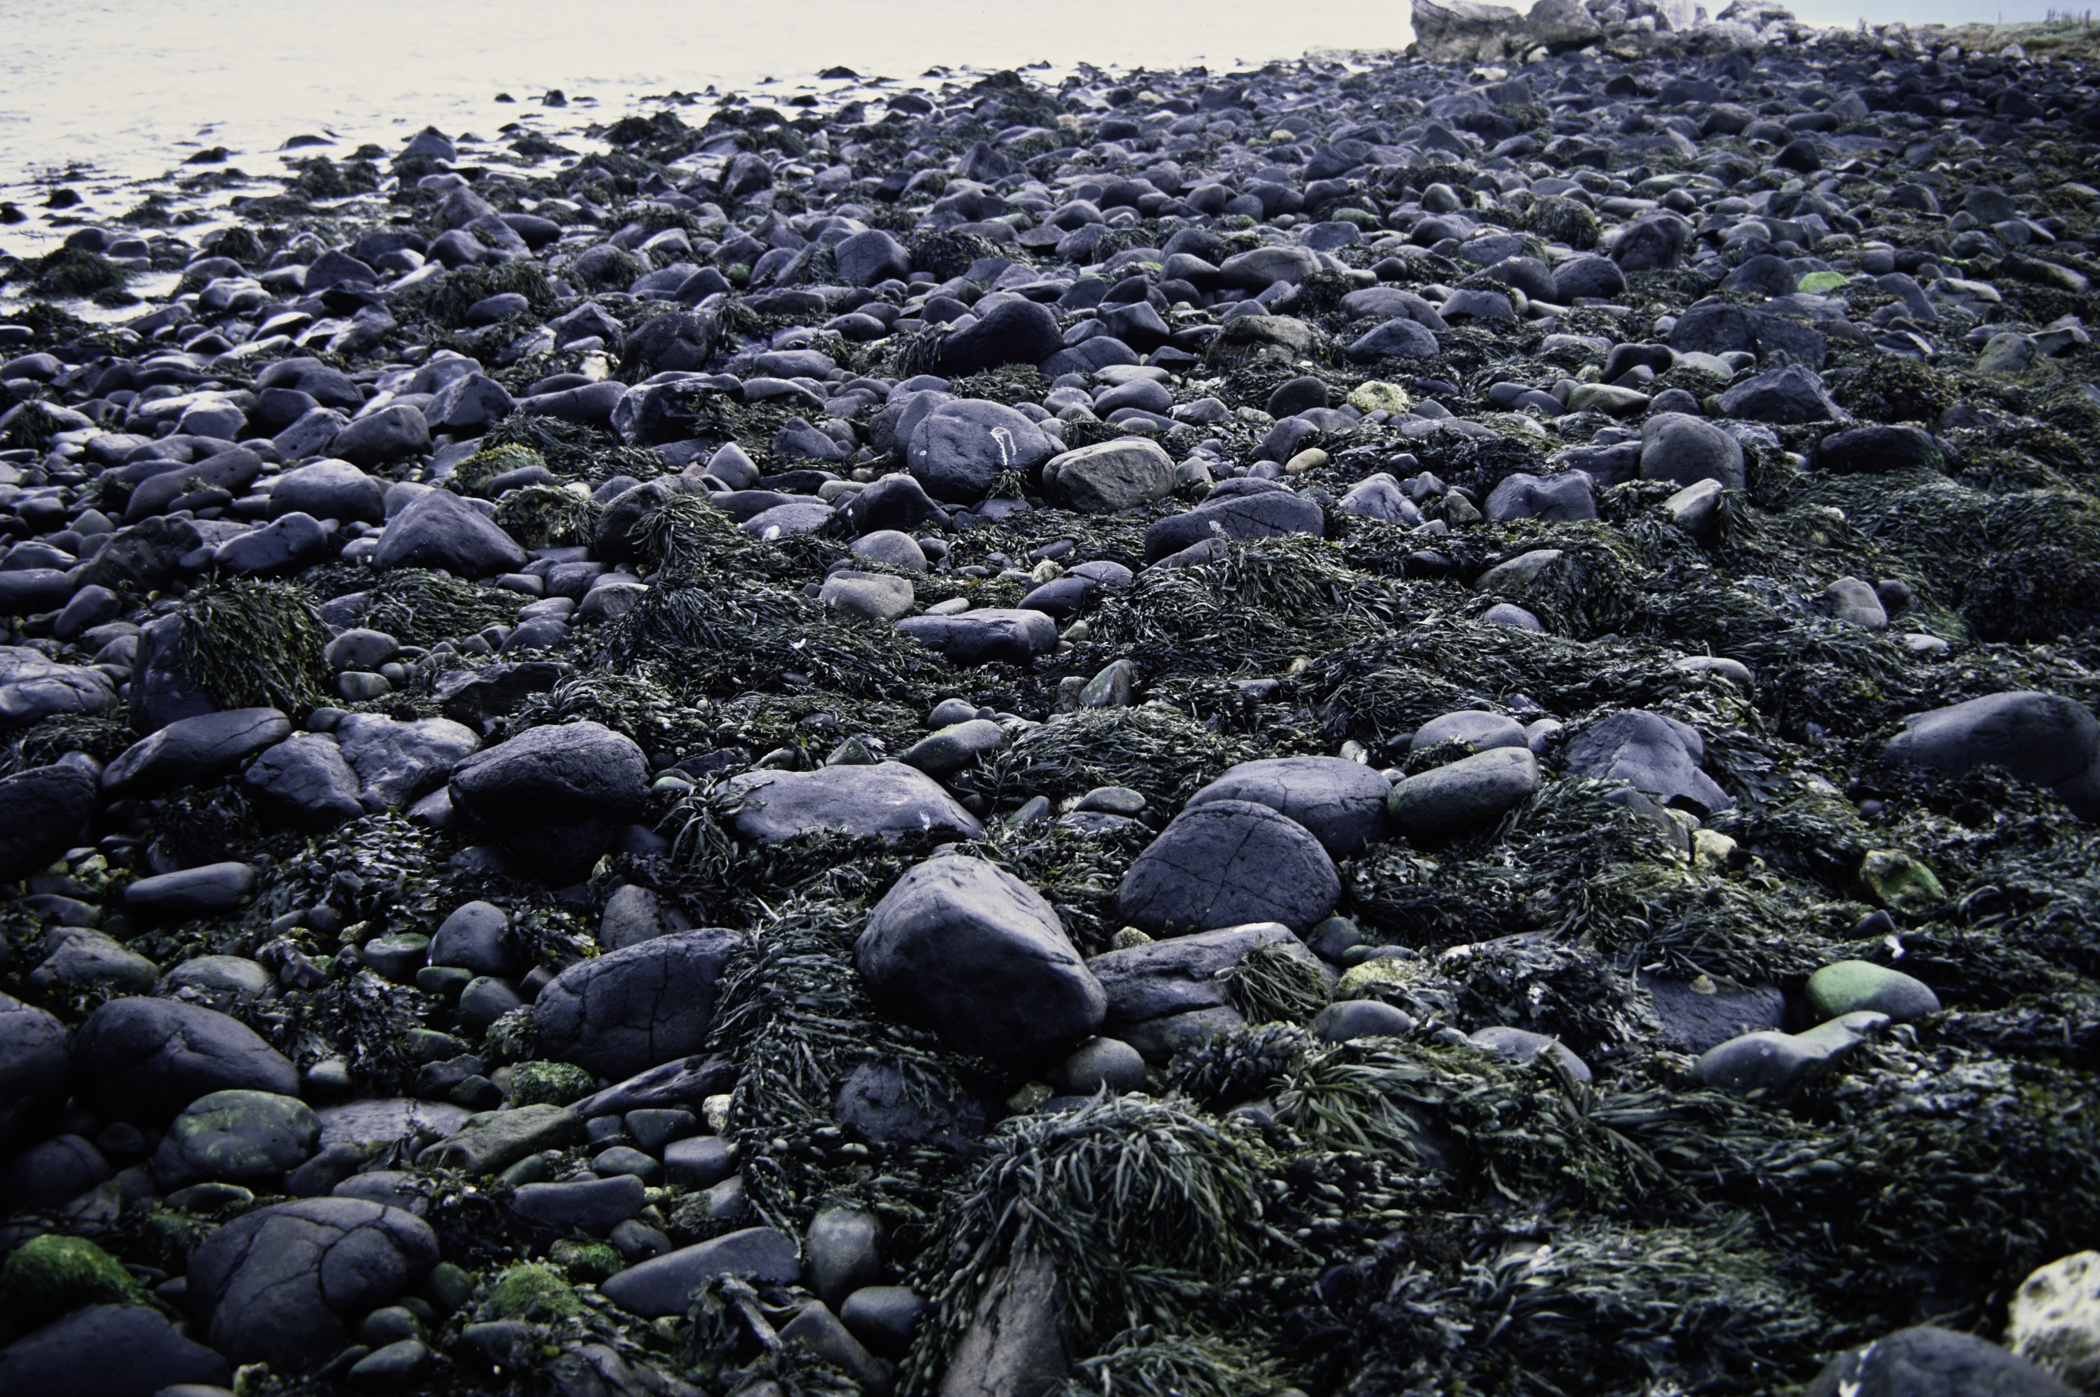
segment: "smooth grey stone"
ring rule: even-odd
[[[159,1310],[143,1305],[96,1304],[82,1307],[0,1349],[0,1391],[51,1397],[192,1397],[183,1389],[192,1387],[198,1395],[222,1392],[232,1376],[225,1357],[186,1335]]]
[[[876,1215],[864,1209],[835,1205],[820,1209],[812,1219],[805,1240],[805,1266],[808,1287],[829,1305],[839,1305],[853,1292],[877,1280],[882,1272],[882,1227]]]
[[[1760,1031],[1728,1040],[1700,1055],[1693,1073],[1702,1085],[1739,1094],[1761,1091],[1784,1095],[1811,1083],[1829,1071],[1890,1022],[1888,1015],[1870,1011],[1858,1011],[1838,1017],[1800,1034]]]
[[[1316,1016],[1311,1026],[1314,1036],[1328,1042],[1345,1042],[1360,1038],[1380,1036],[1401,1036],[1414,1031],[1417,1021],[1404,1011],[1378,1000],[1349,1000],[1329,1004]]]
[[[794,1240],[773,1228],[755,1227],[729,1233],[652,1259],[621,1272],[600,1284],[601,1293],[625,1310],[649,1318],[687,1313],[687,1292],[711,1276],[730,1275],[781,1285],[793,1284],[800,1279],[801,1269]]]
[[[1636,984],[1647,993],[1665,1032],[1660,1044],[1676,1052],[1697,1055],[1734,1038],[1783,1027],[1786,1009],[1784,993],[1774,985],[1755,985],[1733,990],[1715,988],[1713,993],[1702,993],[1689,981],[1652,975],[1644,971],[1636,972]]]
[[[897,629],[946,657],[952,663],[963,668],[998,661],[1026,666],[1035,656],[1056,649],[1058,640],[1055,621],[1045,612],[1008,608],[986,608],[954,615],[931,615],[908,618],[897,623]]]
[[[586,873],[623,827],[640,818],[646,798],[650,767],[634,741],[591,720],[564,724],[532,727],[504,742],[463,758],[453,769],[447,786],[454,810],[487,831],[549,882]]]
[[[666,1183],[697,1191],[712,1187],[736,1171],[736,1162],[729,1142],[717,1136],[704,1135],[675,1140],[664,1147],[662,1156]]]
[[[1079,1045],[1054,1069],[1053,1079],[1066,1093],[1088,1097],[1104,1089],[1114,1093],[1142,1092],[1149,1083],[1144,1058],[1129,1044],[1117,1039],[1097,1036]]]
[[[291,736],[290,718],[275,708],[242,708],[173,721],[127,749],[102,771],[101,786],[109,794],[148,795],[176,786],[211,780],[236,770],[244,760]]]
[[[522,965],[508,942],[509,915],[502,909],[484,901],[472,901],[462,905],[449,914],[430,941],[428,957],[430,965],[467,969],[484,976],[509,977],[521,973]]]
[[[374,467],[428,452],[431,444],[428,424],[419,408],[398,403],[357,419],[339,431],[328,447],[335,457],[361,467]]]
[[[1031,473],[1051,458],[1055,449],[1050,439],[1036,424],[1013,408],[981,399],[959,399],[940,405],[920,420],[911,435],[905,455],[910,472],[934,499],[967,505],[982,499],[998,477],[1005,472]]]
[[[1001,749],[1005,742],[1005,734],[996,722],[973,717],[969,720],[938,729],[920,740],[897,758],[903,764],[917,768],[938,779],[945,779]]]
[[[871,911],[855,947],[856,963],[878,1005],[902,1020],[932,1029],[957,1049],[1002,1061],[1041,1062],[1094,1034],[1106,1005],[1100,987],[1067,937],[1057,913],[1028,885],[982,860],[951,855],[926,861],[906,873]]]
[[[1365,765],[1340,758],[1305,756],[1259,760],[1236,765],[1188,798],[1186,810],[1221,800],[1249,801],[1271,808],[1307,829],[1336,859],[1357,853],[1385,837],[1388,784],[1383,776]]]
[[[981,838],[983,826],[928,775],[897,762],[888,761],[869,766],[832,766],[809,772],[755,771],[733,777],[727,786],[744,801],[732,820],[740,836],[761,843],[775,843],[794,836],[833,828],[860,837],[877,836],[892,840],[924,831],[945,832],[962,839]]]
[[[1174,484],[1174,461],[1158,444],[1144,437],[1131,437],[1085,446],[1053,456],[1042,467],[1043,489],[1061,506],[1083,513],[1111,513],[1151,503],[1170,494]]]
[[[1905,729],[1887,742],[1883,753],[1892,760],[1926,766],[1957,776],[1982,765],[2001,766],[2022,782],[2050,788],[2084,820],[2100,819],[2100,718],[2071,698],[2037,691],[2019,691],[1987,696],[1906,718]]]
[[[1847,960],[1824,966],[1808,978],[1806,990],[1810,1005],[1824,1019],[1835,1018],[1854,1011],[1865,1010],[1887,1014],[1894,1023],[1906,1023],[1939,1012],[1942,1006],[1937,994],[1920,980],[1903,972],[1866,961]]]
[[[1417,843],[1438,843],[1491,825],[1538,791],[1541,781],[1536,759],[1527,746],[1498,746],[1413,776],[1391,787],[1387,800],[1387,811],[1396,830]]]
[[[0,1186],[11,1210],[56,1208],[110,1179],[113,1171],[95,1144],[70,1132],[43,1140],[0,1164]]]
[[[1742,490],[1746,481],[1743,449],[1736,439],[1710,422],[1681,413],[1657,413],[1643,424],[1640,469],[1642,479],[1663,480],[1686,486],[1706,479],[1717,480],[1725,489]]]
[[[1598,518],[1593,490],[1593,481],[1584,471],[1570,470],[1548,477],[1518,471],[1506,477],[1488,494],[1483,513],[1490,522],[1534,518],[1557,522]]]
[[[452,1168],[474,1174],[496,1173],[535,1153],[583,1143],[586,1133],[583,1118],[568,1109],[543,1103],[506,1110],[482,1112],[468,1116],[454,1133],[421,1150],[416,1157],[418,1166]]]
[[[1213,537],[1213,527],[1228,539],[1243,540],[1304,533],[1324,538],[1324,513],[1316,502],[1273,482],[1236,479],[1219,485],[1194,509],[1160,520],[1146,534],[1146,561],[1151,564]]]
[[[327,734],[298,733],[264,751],[242,774],[243,783],[267,809],[302,828],[316,830],[328,828],[366,813],[359,797],[361,782],[345,760],[336,738]]]
[[[349,1386],[361,1390],[388,1393],[400,1391],[423,1378],[432,1365],[433,1356],[428,1346],[417,1338],[404,1338],[375,1349],[352,1365],[345,1375]]]
[[[207,1181],[267,1186],[310,1158],[318,1142],[319,1123],[312,1109],[295,1097],[235,1088],[211,1093],[191,1103],[171,1124],[153,1156],[152,1169],[164,1192]]]
[[[68,1034],[63,1024],[47,1012],[0,993],[0,1157],[24,1145],[38,1132],[48,1114],[63,1102],[68,1092]]]
[[[573,1229],[603,1236],[617,1224],[635,1216],[644,1207],[645,1187],[643,1180],[630,1174],[581,1181],[525,1184],[515,1190],[509,1207],[516,1215],[532,1223],[566,1233]]]
[[[1527,1064],[1543,1052],[1551,1051],[1576,1082],[1590,1082],[1593,1078],[1592,1071],[1584,1061],[1556,1038],[1526,1030],[1504,1026],[1493,1026],[1476,1030],[1467,1036],[1473,1044],[1518,1064]]]
[[[678,1108],[643,1108],[625,1112],[623,1126],[641,1149],[660,1155],[667,1144],[678,1138],[689,1135],[697,1128],[697,1119],[692,1111]]]
[[[97,804],[97,776],[83,768],[64,763],[22,770],[0,780],[0,879],[12,880],[34,873],[77,844]]]
[[[819,599],[826,606],[869,621],[892,622],[908,614],[914,605],[914,588],[909,579],[888,575],[841,570],[828,575],[821,587]]]
[[[1117,911],[1127,922],[1157,934],[1174,935],[1274,920],[1302,933],[1329,914],[1340,896],[1339,879],[1328,853],[1306,827],[1267,806],[1244,800],[1222,799],[1188,807],[1135,860],[1117,892]]]
[[[372,563],[382,571],[408,567],[441,569],[469,579],[520,571],[528,560],[525,551],[485,515],[449,490],[433,489],[419,495],[389,519],[380,535]]]
[[[106,1120],[123,1120],[139,1126],[163,1126],[193,1101],[213,1091],[239,1088],[296,1096],[299,1080],[295,1067],[240,1021],[203,1007],[170,1000],[129,998],[112,1000],[94,1011],[78,1030],[71,1055],[88,1103]]]
[[[181,914],[222,911],[239,905],[255,887],[258,875],[253,865],[237,862],[221,862],[140,879],[124,888],[125,906],[156,913]]]
[[[906,1286],[865,1286],[848,1295],[839,1309],[840,1320],[872,1352],[891,1358],[901,1358],[908,1349],[918,1320],[927,1308],[927,1302]]]

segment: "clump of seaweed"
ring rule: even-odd
[[[1043,795],[1056,803],[1108,784],[1140,790],[1156,808],[1173,809],[1232,765],[1267,754],[1247,739],[1226,737],[1174,708],[1151,705],[1079,711],[1027,732],[986,763],[985,784],[1001,801]]]
[[[1176,1054],[1166,1071],[1169,1083],[1214,1112],[1267,1095],[1283,1081],[1315,1044],[1309,1033],[1293,1023],[1269,1022],[1210,1036]]]
[[[1204,1118],[1172,1102],[1104,1096],[1070,1112],[1010,1120],[985,1142],[983,1156],[945,1208],[933,1243],[920,1258],[914,1283],[932,1302],[904,1369],[903,1392],[930,1391],[983,1298],[1031,1265],[1047,1265],[1054,1278],[1063,1318],[1089,1349],[1120,1329],[1158,1321],[1184,1333],[1191,1310],[1277,1244],[1266,1230],[1265,1150],[1242,1128]]]
[[[392,306],[397,319],[421,318],[450,331],[466,327],[468,309],[485,298],[501,294],[525,295],[532,314],[544,318],[555,313],[561,304],[544,266],[525,258],[490,266],[461,266],[399,294]]]
[[[587,545],[592,541],[599,508],[591,498],[564,489],[542,485],[531,485],[506,493],[497,506],[495,523],[527,549]]]
[[[511,624],[524,600],[516,594],[474,585],[433,569],[400,568],[386,571],[371,589],[360,624],[386,632],[406,644],[431,645],[441,640],[470,635],[491,624]]]
[[[176,651],[191,682],[213,696],[224,708],[273,706],[297,717],[319,704],[330,672],[323,653],[330,632],[301,589],[294,584],[235,580],[203,583],[188,594],[181,609]]]

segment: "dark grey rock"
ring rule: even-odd
[[[329,448],[335,456],[360,467],[379,466],[428,452],[430,445],[429,428],[420,409],[404,404],[395,404],[352,422],[337,433]]]
[[[575,964],[551,981],[540,993],[532,1009],[545,1056],[577,1064],[597,1074],[618,1078],[698,1051],[706,1041],[718,977],[743,938],[734,931],[712,928],[667,935]]]
[[[429,964],[467,969],[481,975],[508,977],[518,974],[523,968],[508,941],[509,919],[503,909],[479,900],[464,904],[447,916],[432,938],[429,950]]]
[[[1579,470],[1569,470],[1554,475],[1542,476],[1524,472],[1513,473],[1498,483],[1485,502],[1483,514],[1491,522],[1531,518],[1553,521],[1573,521],[1597,518],[1593,478]]]
[[[1028,885],[992,865],[968,857],[942,857],[922,863],[905,874],[872,910],[855,947],[856,962],[879,1006],[904,1021],[935,1030],[951,1047],[997,1060],[1036,1064],[1059,1054],[1094,1034],[1105,1005],[1101,990],[1067,936],[1055,910]]]
[[[349,462],[340,460],[321,460],[281,473],[270,495],[270,511],[273,517],[299,512],[321,519],[378,524],[384,521],[384,484]]]
[[[628,1173],[610,1177],[569,1182],[524,1184],[515,1190],[510,1205],[512,1212],[531,1223],[566,1234],[576,1230],[602,1237],[619,1223],[635,1216],[644,1206],[646,1189],[642,1179]]]
[[[1136,860],[1118,890],[1117,911],[1126,921],[1155,934],[1174,935],[1275,920],[1302,934],[1332,911],[1341,891],[1338,876],[1325,849],[1305,827],[1263,804],[1225,798],[1186,808]]]
[[[1220,484],[1194,509],[1157,521],[1146,533],[1146,561],[1152,563],[1212,537],[1215,530],[1228,539],[1242,540],[1301,533],[1324,537],[1324,514],[1317,503],[1273,482],[1249,478]]]
[[[1410,777],[1391,787],[1386,806],[1393,828],[1417,844],[1435,844],[1492,824],[1538,791],[1541,779],[1536,761],[1528,746],[1498,746]]]
[[[730,1275],[784,1286],[800,1280],[801,1268],[794,1239],[772,1228],[756,1227],[732,1232],[635,1265],[600,1284],[601,1292],[624,1310],[649,1318],[687,1313],[687,1292],[711,1276]]]
[[[263,806],[279,818],[305,829],[322,830],[366,813],[359,800],[360,781],[344,759],[334,736],[300,732],[264,751],[244,772],[241,780]]]
[[[359,799],[365,810],[374,814],[389,808],[406,809],[420,798],[443,787],[460,762],[480,748],[480,740],[471,729],[458,722],[440,718],[405,721],[376,714],[352,713],[339,720],[333,731],[342,756],[359,780]]]
[[[828,1305],[839,1306],[849,1295],[879,1279],[882,1271],[882,1228],[879,1219],[866,1209],[834,1205],[819,1210],[811,1221],[805,1241],[805,1268],[808,1286]]]
[[[239,1020],[200,1006],[170,1000],[129,998],[110,1001],[93,1012],[80,1028],[72,1048],[74,1079],[85,1100],[105,1119],[161,1127],[199,1097],[224,1089],[248,1089],[290,1096],[297,1093],[300,1078],[294,1066]]]
[[[139,795],[154,794],[176,786],[207,781],[237,770],[244,760],[286,739],[292,733],[289,717],[274,708],[244,708],[180,719],[163,727],[129,748],[102,771],[101,787],[112,794]]]
[[[25,1209],[55,1209],[112,1178],[112,1168],[92,1142],[69,1132],[39,1142],[0,1164],[0,1185],[11,1211]]]
[[[927,831],[948,833],[963,839],[980,838],[984,827],[932,778],[898,762],[884,762],[869,766],[839,765],[808,772],[755,771],[732,778],[727,787],[744,801],[732,819],[738,835],[764,844],[822,830],[841,830],[859,837],[877,836],[889,839]]]
[[[238,905],[254,890],[258,872],[252,864],[230,861],[210,864],[140,879],[126,886],[124,893],[125,906],[142,911],[178,916],[223,911]]]
[[[502,743],[464,758],[454,767],[447,787],[453,808],[551,881],[567,881],[586,872],[612,843],[617,831],[642,815],[650,769],[639,748],[628,738],[592,721],[530,728]]]
[[[65,1027],[49,1013],[0,993],[0,1156],[21,1147],[37,1134],[47,1116],[64,1101],[67,1091],[68,1037]]]
[[[1401,1036],[1412,1032],[1417,1026],[1416,1020],[1401,1009],[1378,1000],[1347,1000],[1327,1005],[1310,1025],[1315,1036],[1329,1042],[1345,1042],[1367,1037],[1384,1036]]]
[[[160,1311],[145,1306],[101,1304],[82,1307],[0,1350],[0,1391],[37,1394],[41,1397],[153,1397],[157,1393],[181,1393],[184,1384],[217,1391],[231,1381],[229,1365],[222,1355],[186,1336]]]
[[[380,570],[408,567],[441,569],[469,579],[519,571],[528,560],[524,550],[494,523],[459,496],[445,489],[432,489],[416,497],[386,523],[372,560]]]
[[[1087,963],[1108,996],[1104,1031],[1145,1050],[1145,1025],[1185,1015],[1228,1009],[1226,982],[1220,977],[1258,948],[1276,948],[1331,976],[1288,927],[1272,922],[1221,928],[1092,956]]]
[[[152,1159],[153,1171],[164,1192],[207,1181],[237,1183],[266,1189],[313,1155],[319,1138],[319,1123],[311,1108],[294,1097],[250,1090],[234,1089],[212,1092],[191,1103],[171,1123]]]
[[[1741,445],[1725,431],[1708,421],[1680,413],[1659,413],[1643,424],[1640,469],[1642,479],[1670,481],[1684,486],[1709,478],[1734,491],[1746,487],[1745,458]]]
[[[406,1211],[356,1199],[316,1198],[259,1208],[220,1227],[191,1256],[188,1269],[190,1306],[215,1347],[235,1364],[266,1362],[283,1374],[309,1372],[344,1346],[348,1322],[410,1291],[439,1259],[437,1241],[427,1225]]]
[[[1002,302],[968,328],[949,335],[939,346],[937,372],[948,377],[958,377],[1011,363],[1040,364],[1063,348],[1055,316],[1046,306],[1019,299]]]
[[[1574,738],[1562,756],[1567,774],[1606,780],[1620,780],[1664,803],[1686,807],[1703,816],[1733,808],[1733,799],[1701,770],[1705,743],[1691,727],[1643,710],[1625,710],[1608,718]]]
[[[0,780],[0,880],[12,881],[39,870],[77,843],[96,808],[97,779],[91,771],[68,762],[22,770]]]
[[[664,1147],[662,1155],[666,1183],[697,1191],[710,1188],[736,1172],[736,1162],[730,1142],[720,1137],[708,1135],[674,1140]]]
[[[934,499],[967,504],[981,500],[998,477],[1006,472],[1031,473],[1051,458],[1057,448],[1035,423],[1011,407],[981,399],[960,399],[940,405],[918,422],[910,437],[906,457],[910,472]]]
[[[1261,760],[1237,765],[1188,798],[1187,809],[1218,800],[1250,801],[1271,808],[1304,826],[1336,859],[1354,854],[1385,837],[1388,784],[1384,776],[1362,764],[1337,758],[1307,756]]]
[[[1883,751],[1891,760],[1927,766],[1954,776],[1985,765],[2001,766],[2022,782],[2050,788],[2084,820],[2100,819],[2100,719],[2073,699],[2034,690],[1991,695],[1906,718],[1905,730],[1889,740]]]
[[[854,1335],[874,1353],[895,1359],[903,1357],[908,1349],[919,1318],[927,1308],[927,1302],[906,1286],[865,1286],[849,1295],[840,1307],[839,1318]]]

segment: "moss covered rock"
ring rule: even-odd
[[[581,1313],[582,1304],[567,1279],[553,1267],[542,1263],[527,1263],[509,1268],[492,1288],[486,1306],[491,1319],[568,1317]]]
[[[137,1282],[120,1263],[92,1241],[84,1238],[47,1234],[30,1239],[11,1254],[0,1268],[0,1322],[18,1333],[36,1329],[77,1308],[92,1304],[137,1304],[145,1302]]]

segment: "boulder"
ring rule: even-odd
[[[1304,826],[1263,804],[1222,798],[1187,808],[1139,855],[1122,882],[1117,895],[1118,913],[1128,922],[1156,935],[1175,935],[1258,922],[1279,921],[1301,935],[1331,912],[1340,894],[1339,878],[1327,851]]]
[[[689,1291],[711,1277],[727,1275],[777,1285],[792,1285],[802,1276],[796,1241],[776,1229],[753,1226],[654,1257],[619,1273],[599,1285],[602,1293],[625,1311],[650,1318],[687,1314]]]
[[[188,1262],[189,1306],[215,1347],[234,1364],[264,1362],[284,1374],[309,1372],[334,1355],[348,1341],[348,1324],[410,1291],[439,1259],[437,1242],[429,1227],[407,1211],[363,1200],[331,1197],[301,1200],[257,1209],[224,1224],[197,1248]]]
[[[1535,757],[1527,746],[1498,746],[1412,776],[1392,786],[1385,806],[1395,829],[1416,843],[1434,844],[1493,824],[1540,789],[1540,775]]]
[[[47,1012],[0,993],[0,1157],[24,1146],[39,1133],[46,1116],[64,1102],[67,1094],[68,1035],[62,1023]]]
[[[618,830],[641,816],[646,796],[649,765],[634,741],[594,721],[532,727],[502,743],[467,756],[453,768],[447,788],[454,810],[490,833],[511,852],[535,864],[542,878],[566,882],[582,875],[611,844]]]
[[[1187,809],[1218,800],[1250,801],[1273,809],[1305,827],[1337,859],[1356,853],[1385,837],[1388,781],[1366,765],[1337,758],[1306,756],[1253,761],[1235,766],[1188,798]]]
[[[105,1119],[160,1128],[198,1098],[223,1089],[247,1089],[291,1097],[298,1092],[299,1074],[292,1064],[239,1020],[200,1006],[172,1000],[126,997],[103,1004],[83,1022],[71,1050],[75,1081],[85,1100]]]
[[[732,820],[739,836],[767,844],[823,830],[839,830],[857,837],[895,838],[924,831],[947,833],[966,840],[982,837],[984,827],[933,779],[902,762],[884,762],[869,766],[840,765],[807,772],[757,771],[740,774],[727,783],[730,792],[743,798]]]
[[[208,1093],[190,1104],[170,1125],[153,1156],[153,1173],[165,1192],[205,1181],[236,1183],[266,1191],[315,1152],[320,1126],[312,1109],[294,1097],[250,1090],[232,1089]]]
[[[959,399],[938,406],[918,422],[909,439],[906,458],[910,472],[934,499],[966,504],[982,500],[998,477],[1006,473],[1029,474],[1049,460],[1055,449],[1050,439],[1035,423],[1011,407],[981,399]]]
[[[1931,1326],[1918,1326],[1891,1333],[1863,1347],[1847,1350],[1831,1360],[1806,1389],[1806,1397],[2072,1397],[2078,1390],[2037,1365],[1977,1336]]]
[[[926,861],[905,874],[871,911],[855,948],[856,962],[878,1005],[900,1019],[933,1030],[956,1049],[1001,1061],[1041,1064],[1096,1033],[1105,1005],[1101,989],[1070,942],[1055,910],[1028,885],[982,860],[953,856]]]
[[[178,786],[205,782],[235,771],[248,758],[285,740],[291,733],[290,718],[275,708],[244,708],[176,720],[130,747],[103,770],[100,784],[105,792],[130,796],[151,795]]]
[[[1692,727],[1644,710],[1622,710],[1575,737],[1562,756],[1567,774],[1595,779],[1621,781],[1667,805],[1678,805],[1704,817],[1733,807],[1733,799],[1700,769],[1704,754],[1704,741]]]
[[[0,881],[12,881],[39,870],[69,849],[81,843],[84,829],[96,810],[97,777],[88,768],[68,762],[22,770],[0,780]]]
[[[896,628],[946,657],[953,664],[965,667],[995,662],[1027,665],[1035,656],[1055,649],[1058,641],[1055,621],[1046,613],[1028,609],[987,608],[950,615],[923,615],[898,621]]]
[[[2000,766],[2020,781],[2049,788],[2084,820],[2100,819],[2100,719],[2073,699],[2043,692],[2021,691],[1987,696],[1906,718],[1905,729],[1885,744],[1884,755],[1895,761],[1927,766],[1952,776],[1981,766]]]
[[[697,1053],[707,1040],[717,982],[730,957],[744,942],[739,933],[717,927],[664,935],[572,965],[545,986],[534,1003],[533,1014],[544,1056],[580,1066],[596,1075],[621,1079],[668,1061]]]

